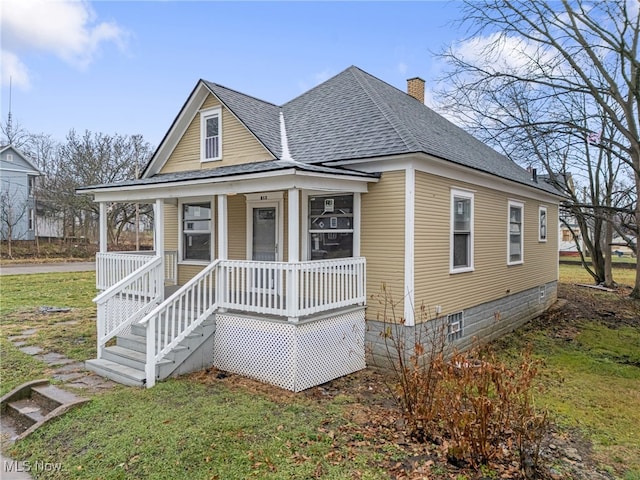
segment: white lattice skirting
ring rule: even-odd
[[[214,366],[222,370],[246,376],[293,391],[298,392],[365,368],[365,354],[364,339],[365,331],[364,308],[356,308],[326,317],[297,324],[253,318],[248,316],[226,313],[216,314],[216,329],[214,341]]]

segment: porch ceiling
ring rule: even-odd
[[[99,185],[84,187],[76,191],[81,194],[93,194],[95,201],[134,201],[153,200],[161,198],[181,198],[187,196],[196,196],[226,194],[237,194],[281,190],[296,188],[323,191],[347,191],[365,193],[369,182],[378,182],[380,174],[374,173],[367,173],[349,169],[305,164],[289,161],[269,161],[255,163],[184,172],[156,175],[150,178],[130,181],[114,184]]]

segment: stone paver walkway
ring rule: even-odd
[[[83,362],[79,362],[54,352],[46,352],[40,347],[33,345],[28,345],[30,339],[38,330],[34,328],[22,330],[19,335],[9,336],[8,340],[22,352],[46,363],[52,370],[50,379],[60,381],[65,386],[92,392],[105,390],[114,387],[115,383],[98,376],[86,370]],[[29,466],[34,464],[25,464],[20,461],[15,461],[5,455],[0,454],[0,479],[5,480],[29,480],[33,478],[29,471]],[[12,437],[11,432],[2,432],[3,436],[8,433]],[[71,322],[62,322],[59,324],[75,323]]]

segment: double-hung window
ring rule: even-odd
[[[210,261],[211,257],[211,228],[212,222],[211,211],[211,203],[191,203],[182,205],[182,260],[187,260]]]
[[[342,258],[353,256],[354,217],[354,194],[346,194],[342,195],[322,196],[309,196],[309,229],[310,253],[311,259]]]
[[[457,190],[451,190],[451,228],[450,251],[450,272],[455,273],[473,270],[474,266],[473,255],[473,225],[474,193]]]
[[[222,128],[221,108],[215,108],[207,110],[201,112],[201,161],[213,161],[222,159]]]
[[[547,242],[547,208],[543,206],[539,206],[539,242]]]
[[[523,263],[523,237],[524,227],[523,218],[524,206],[521,202],[509,201],[508,234],[508,264],[514,264]]]

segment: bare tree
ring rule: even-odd
[[[3,240],[7,241],[7,253],[9,258],[13,258],[13,241],[23,238],[26,234],[26,228],[20,228],[20,224],[24,222],[25,217],[29,214],[29,208],[28,201],[20,195],[20,189],[11,185],[11,183],[3,181],[2,189],[0,193],[0,232]]]
[[[640,63],[637,57],[640,28],[637,2],[622,0],[589,3],[585,0],[553,2],[548,1],[514,2],[507,0],[465,0],[462,14],[464,19],[461,23],[469,27],[470,37],[461,47],[453,47],[440,55],[450,64],[446,75],[447,87],[444,91],[446,102],[464,122],[512,158],[527,162],[536,159],[548,167],[552,178],[560,177],[557,184],[571,171],[588,173],[583,180],[590,190],[590,199],[581,205],[581,213],[588,212],[590,216],[582,216],[586,224],[602,220],[599,228],[606,230],[592,237],[594,251],[606,249],[607,225],[612,223],[620,206],[613,204],[620,170],[628,169],[631,173],[632,183],[627,206],[633,206],[634,225],[640,224],[640,206],[637,201],[640,184],[640,127],[638,113],[640,106]],[[630,296],[640,299],[640,264],[637,265],[635,286]],[[596,280],[608,281],[605,265],[594,267]],[[554,170],[550,160],[563,167]],[[602,259],[609,257],[604,251]]]
[[[57,203],[64,206],[79,225],[83,235],[87,236],[97,223],[99,208],[88,195],[75,195],[75,189],[84,186],[112,183],[135,179],[137,171],[142,170],[152,152],[150,144],[144,141],[141,135],[124,136],[116,134],[112,136],[106,134],[86,132],[80,137],[72,130],[67,136],[66,142],[60,147],[58,172],[55,177],[53,190],[57,192]],[[118,243],[120,235],[127,225],[133,225],[136,214],[135,204],[121,203],[109,205],[108,213],[108,230],[110,243]],[[151,215],[151,206],[142,206],[140,213],[144,215]]]

